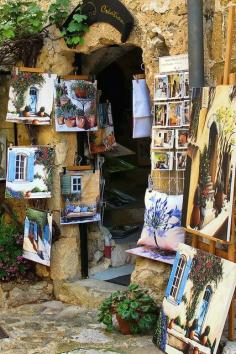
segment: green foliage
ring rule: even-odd
[[[28,208],[26,214],[26,215],[30,221],[34,221],[43,229],[46,224],[48,224],[47,215],[47,213],[43,211],[39,211],[34,209]],[[36,186],[35,188],[37,188]]]
[[[132,284],[124,291],[118,291],[111,294],[111,296],[103,301],[99,309],[99,313],[98,320],[106,325],[108,330],[110,331],[113,329],[112,316],[115,312],[124,320],[130,322],[131,326],[131,331],[133,334],[140,333],[144,333],[153,328],[156,322],[158,313],[158,309],[156,305],[154,300],[148,295],[147,290],[140,289],[138,285]]]
[[[70,0],[57,0],[49,6],[48,15],[49,22],[56,25],[57,26],[61,26],[66,19],[67,19],[70,9]]]
[[[69,24],[67,28],[62,31],[62,34],[65,40],[66,44],[70,47],[74,47],[79,44],[84,44],[84,40],[82,36],[90,29],[86,23],[87,16],[81,14],[75,13],[77,14],[74,14],[72,19]]]
[[[10,224],[6,224],[2,216],[0,219],[0,281],[7,281],[12,280],[19,277],[20,275],[24,275],[28,267],[29,269],[29,263],[23,259],[22,254],[23,237],[22,232],[23,230],[18,231],[15,220]]]
[[[206,145],[205,144],[203,151],[200,156],[200,171],[199,181],[201,189],[202,190],[206,187],[208,180],[210,166],[209,159],[209,155],[208,150]]]

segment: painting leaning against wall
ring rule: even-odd
[[[8,148],[8,162],[7,169],[6,190],[5,194],[6,198],[24,199],[43,198],[51,198],[52,188],[52,176],[54,161],[54,148],[49,146],[37,146],[33,147],[12,147]]]
[[[190,168],[188,169],[186,179],[187,183],[186,194],[183,217],[184,223],[186,227],[225,240],[230,240],[231,220],[232,209],[235,178],[235,160],[236,114],[236,86],[223,86],[207,87],[200,89],[194,89],[192,98],[191,111],[190,142],[188,146],[188,156]]]
[[[184,244],[180,244],[178,249],[169,280],[153,339],[153,342],[164,352],[170,354],[182,353],[187,354],[193,353],[210,354],[216,354],[219,343],[236,284],[236,264],[213,255],[193,248]]]

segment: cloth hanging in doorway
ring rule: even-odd
[[[141,79],[139,80],[133,80],[133,138],[142,138],[151,136],[151,129],[152,125],[151,116],[151,107],[150,94],[145,79]]]

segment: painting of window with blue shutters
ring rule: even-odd
[[[52,236],[52,217],[51,213],[30,208],[26,209],[26,215],[24,225],[24,234],[23,253],[23,257],[32,261],[43,264],[43,265],[50,266],[50,259]]]
[[[47,146],[39,146],[35,147],[10,147],[8,150],[7,171],[6,186],[6,192],[5,194],[6,198],[24,199],[41,198],[50,198],[52,189],[52,176],[54,160],[54,148]]]
[[[196,249],[184,244],[180,244],[176,256],[171,272],[157,325],[153,339],[154,343],[164,352],[169,354],[186,353],[216,354],[219,343],[236,285],[236,264],[211,254]]]

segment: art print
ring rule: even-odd
[[[52,236],[52,214],[45,211],[41,211],[34,209],[28,208],[26,212],[26,216],[24,224],[24,234],[23,253],[23,257],[32,261],[43,264],[43,265],[50,266],[50,259]]]
[[[189,73],[187,72],[186,71],[183,75],[183,80],[184,80],[183,84],[183,88],[184,94],[183,93],[184,98],[188,98],[189,96]]]
[[[233,195],[235,175],[235,141],[236,103],[235,94],[236,90],[235,86],[218,86],[214,88],[207,87],[193,91],[190,133],[191,138],[188,149],[188,154],[190,161],[190,169],[188,170],[187,187],[187,194],[185,210],[184,222],[187,228],[198,230],[202,233],[225,240],[230,240],[231,220],[233,201]]]
[[[98,206],[100,191],[100,175],[99,171],[92,172],[94,171],[88,170],[90,171],[68,171],[64,174],[61,175],[61,188],[62,196],[61,219],[61,224],[65,225],[68,224],[74,224],[86,222],[91,222],[100,220],[100,215],[99,211]]]
[[[55,91],[56,99],[55,110],[56,120],[55,118],[56,130],[58,132],[93,131],[97,130],[97,95],[96,84],[87,81],[79,80],[65,80],[61,79],[60,82],[55,81]]]
[[[168,115],[167,126],[174,127],[178,127],[182,125],[183,109],[183,102],[177,101],[179,102],[170,102],[169,105]]]
[[[126,252],[132,255],[133,255],[146,258],[153,260],[158,261],[169,264],[173,265],[175,257],[175,252],[170,252],[163,250],[158,249],[153,247],[141,246],[142,247],[138,247],[131,249],[127,250]]]
[[[156,126],[165,126],[167,125],[168,109],[168,104],[166,103],[159,103],[154,105],[154,120],[153,125]]]
[[[174,145],[174,130],[169,130],[152,128],[152,148],[155,149],[172,149]]]
[[[220,258],[211,254],[195,249],[187,245],[180,244],[171,273],[154,335],[153,342],[164,352],[168,354],[181,353],[191,353],[216,354],[232,298],[234,293],[236,282],[236,264]]]
[[[187,129],[178,129],[175,131],[176,135],[176,148],[179,149],[186,149],[188,145],[189,137],[189,130]]]
[[[168,76],[166,75],[157,75],[155,76],[154,89],[154,100],[166,100],[168,97]]]
[[[47,198],[51,198],[52,192],[52,182],[53,180],[52,175],[54,163],[54,148],[47,146],[39,146],[35,147],[12,147],[8,148],[8,162],[7,169],[6,190],[5,194],[6,198],[24,199]]]
[[[56,75],[44,73],[19,72],[17,73],[14,71],[11,78],[7,116],[6,120],[10,122],[19,123],[38,125],[47,125],[51,124],[51,115],[53,106],[54,90],[54,80],[56,79]]]
[[[168,97],[171,99],[175,99],[182,98],[184,93],[183,92],[183,74],[175,73],[177,74],[172,74],[168,75]]]
[[[185,171],[186,167],[187,158],[187,154],[185,150],[184,152],[176,152],[176,170],[179,171]]]
[[[6,138],[4,136],[0,136],[0,180],[5,180],[6,178],[6,155],[7,151],[6,142]]]
[[[141,236],[137,244],[169,251],[176,251],[180,242],[184,242],[184,232],[181,226],[182,208],[183,195],[169,195],[155,191],[151,191],[147,190],[145,196],[145,207],[144,224]]]
[[[190,105],[189,101],[184,101],[183,104],[184,105],[183,108],[183,123],[182,121],[183,126],[189,126],[190,124]]]
[[[172,170],[173,168],[173,152],[158,152],[152,151],[151,155],[152,163],[152,169],[155,170]]]
[[[112,126],[107,126],[104,128],[98,129],[98,131],[89,133],[89,146],[91,154],[96,154],[101,153],[112,150],[116,143],[114,132],[114,127]]]

